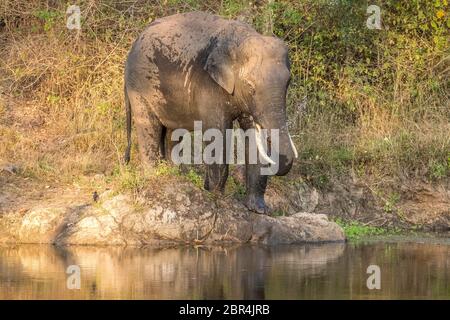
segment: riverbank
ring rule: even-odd
[[[282,244],[333,242],[345,240],[343,231],[336,223],[329,221],[326,215],[300,212],[287,216],[272,217],[249,212],[242,203],[233,197],[219,196],[210,193],[181,177],[167,174],[151,176],[147,186],[137,193],[123,192],[108,188],[95,190],[96,197],[75,183],[71,186],[45,186],[29,188],[31,183],[23,180],[20,187],[12,181],[3,184],[1,197],[0,234],[0,242],[13,243],[50,243],[60,245],[124,245],[141,246],[145,245],[160,246],[183,244],[196,245],[238,243],[258,243],[271,245]],[[14,181],[18,183],[21,179],[15,177]],[[94,178],[100,183],[101,177]]]
[[[383,234],[375,235],[362,235],[356,238],[350,239],[349,242],[358,244],[359,243],[410,243],[421,244],[444,245],[450,245],[450,232],[433,232],[411,231],[400,231],[396,233],[387,231]]]
[[[261,33],[275,35],[287,43],[291,65],[291,79],[286,102],[289,129],[300,155],[288,176],[271,178],[266,196],[274,218],[283,219],[296,213],[323,214],[343,227],[349,238],[408,230],[440,232],[450,229],[450,90],[449,27],[446,3],[440,9],[431,2],[405,3],[400,8],[395,1],[384,1],[383,6],[383,28],[379,30],[366,29],[367,3],[280,0],[276,2],[209,1],[169,1],[163,5],[151,2],[125,3],[102,0],[80,4],[82,23],[81,30],[67,29],[66,3],[41,0],[26,1],[8,1],[0,3],[0,215],[16,217],[3,223],[5,232],[9,232],[38,206],[59,208],[55,216],[103,210],[101,202],[93,202],[93,192],[103,196],[125,196],[139,212],[147,189],[162,187],[160,182],[168,179],[175,185],[188,183],[210,203],[221,202],[226,206],[236,206],[235,212],[245,212],[240,202],[245,192],[240,171],[234,169],[224,197],[216,199],[201,190],[202,176],[201,168],[176,169],[169,166],[160,167],[154,178],[140,172],[137,145],[133,145],[130,166],[123,165],[123,152],[126,147],[123,84],[123,65],[130,47],[140,32],[153,20],[176,13],[199,10],[213,12],[223,17],[245,21]]]
[[[440,188],[436,186],[431,189],[421,189],[420,194],[427,192],[428,197],[419,201],[411,202],[419,196],[398,197],[397,202],[388,204],[362,184],[335,184],[333,188],[317,189],[296,176],[272,177],[266,195],[267,204],[273,209],[270,216],[257,215],[248,211],[242,203],[245,190],[242,179],[242,168],[232,168],[225,195],[214,195],[202,189],[202,174],[191,169],[184,170],[162,163],[153,173],[128,172],[128,178],[99,175],[85,176],[67,185],[48,181],[44,184],[40,181],[26,176],[19,171],[11,172],[4,169],[0,173],[0,242],[13,243],[53,243],[63,245],[83,244],[100,245],[153,245],[190,244],[196,245],[238,243],[289,244],[295,243],[341,241],[381,236],[400,236],[418,232],[445,232],[450,230],[449,215],[449,193],[439,193]],[[434,208],[436,211],[425,210],[420,212],[419,208]]]

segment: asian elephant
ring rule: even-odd
[[[274,37],[261,35],[248,25],[238,21],[228,20],[203,12],[192,12],[169,16],[154,21],[141,33],[129,52],[125,67],[125,97],[128,146],[124,156],[127,163],[130,159],[132,115],[135,124],[141,161],[150,166],[167,155],[168,141],[166,137],[173,129],[182,128],[193,131],[194,121],[202,121],[203,130],[214,128],[224,131],[233,128],[233,121],[237,120],[244,130],[254,127],[260,132],[260,128],[279,129],[279,159],[277,175],[286,175],[290,170],[297,152],[288,131],[286,111],[286,94],[290,79],[290,67],[287,47],[281,40]],[[268,177],[260,174],[261,163],[253,164],[246,163],[246,205],[250,210],[260,213],[268,213],[264,198]],[[215,164],[206,165],[205,189],[223,192],[228,174],[228,164]]]

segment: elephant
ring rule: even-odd
[[[130,162],[131,134],[132,119],[137,132],[138,148],[141,161],[145,166],[153,167],[157,160],[166,158],[170,144],[168,137],[174,129],[181,128],[192,131],[194,121],[202,121],[203,129],[216,128],[222,132],[233,127],[235,119],[243,131],[250,128],[279,129],[279,151],[277,175],[285,175],[290,171],[297,152],[288,131],[286,108],[286,95],[290,80],[290,65],[287,47],[282,40],[272,36],[263,36],[246,23],[226,19],[204,12],[189,12],[160,18],[150,23],[134,42],[125,63],[125,98],[127,137],[125,163]],[[263,214],[270,213],[264,198],[268,176],[260,174],[261,163],[249,164],[246,160],[245,168],[246,193],[245,204],[248,210]],[[207,164],[203,187],[212,192],[223,192],[229,171],[227,164]]]

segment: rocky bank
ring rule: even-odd
[[[54,191],[53,197],[31,203],[25,208],[6,211],[0,217],[0,243],[51,243],[61,245],[155,245],[192,244],[260,243],[269,245],[314,242],[344,241],[345,237],[342,229],[323,214],[298,212],[288,216],[272,217],[249,212],[240,202],[233,198],[218,197],[194,186],[190,182],[171,181],[162,182],[158,187],[149,188],[137,196],[126,194],[117,194],[112,191],[106,191],[100,194],[97,202],[75,195],[74,190]]]
[[[88,245],[151,245],[247,243],[284,244],[308,242],[344,241],[343,230],[327,217],[359,222],[371,226],[429,231],[450,231],[450,181],[433,185],[421,182],[409,182],[391,189],[385,188],[381,191],[368,182],[349,178],[342,181],[333,181],[328,188],[317,189],[300,178],[291,176],[284,179],[271,179],[266,195],[266,201],[273,210],[272,216],[259,215],[248,211],[232,192],[225,196],[216,196],[197,187],[190,181],[182,176],[169,175],[157,177],[138,192],[120,192],[102,175],[87,176],[84,182],[64,185],[34,180],[23,176],[12,168],[0,169],[0,243],[53,243],[63,245],[79,244]],[[242,181],[242,174],[238,169],[231,173],[235,181]],[[98,190],[99,200],[94,202],[92,195],[93,190]],[[396,202],[391,199],[391,195],[397,195]]]

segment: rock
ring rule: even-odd
[[[317,190],[315,188],[311,187],[305,183],[301,183],[297,185],[298,191],[299,200],[301,209],[306,212],[314,212],[319,202],[319,194]]]
[[[126,196],[121,194],[111,198],[103,202],[102,207],[103,210],[111,215],[116,222],[120,223],[123,217],[127,214],[133,211],[134,209],[131,203],[131,199]]]
[[[18,228],[17,236],[23,243],[45,243],[52,242],[53,238],[57,235],[57,227],[63,220],[65,209],[63,208],[39,208],[39,207],[31,210],[24,215]]]
[[[177,213],[170,209],[168,209],[164,211],[162,217],[162,221],[160,221],[164,224],[172,224],[175,220],[177,217]]]
[[[330,222],[326,216],[322,214],[298,213],[291,216],[281,217],[276,218],[265,216],[257,216],[254,223],[252,242],[256,242],[273,245],[278,244],[288,244],[310,242],[328,242],[343,241],[345,238],[343,231],[336,223]]]
[[[80,230],[90,230],[87,232],[95,233],[93,232],[98,232],[100,228],[100,224],[97,218],[93,217],[87,217],[83,219],[77,225]]]
[[[260,215],[250,212],[238,201],[231,199],[214,199],[205,191],[189,188],[185,186],[177,186],[176,192],[169,193],[167,188],[174,191],[173,186],[167,186],[158,191],[150,192],[137,203],[130,195],[120,194],[114,196],[110,193],[101,195],[98,204],[84,204],[69,208],[46,206],[35,207],[22,216],[17,213],[0,218],[0,242],[10,236],[1,236],[2,226],[7,225],[14,235],[15,242],[27,242],[54,243],[62,245],[135,245],[172,244],[176,243],[189,244],[260,243],[268,245],[313,242],[343,241],[345,238],[342,229],[322,214],[304,213],[297,213],[291,216],[275,217]],[[190,190],[181,194],[180,190]]]
[[[13,164],[2,164],[4,165],[0,165],[0,171],[5,171],[11,174],[15,174],[19,171],[19,167],[17,165]]]
[[[267,205],[275,211],[283,212],[283,213],[291,215],[300,212],[314,212],[319,204],[320,195],[318,190],[302,181],[296,181],[298,182],[278,185],[269,185],[265,198]]]

